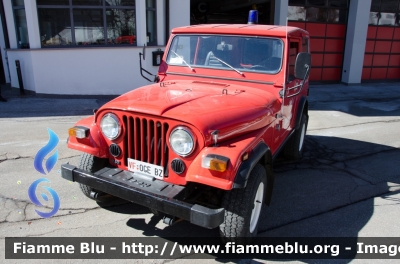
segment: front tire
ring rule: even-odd
[[[267,181],[265,168],[261,165],[257,164],[250,173],[246,188],[242,189],[235,189],[225,193],[222,201],[222,205],[225,209],[225,220],[220,226],[220,232],[221,238],[225,241],[243,242],[256,236],[257,237],[259,221],[265,196],[266,185]]]
[[[108,164],[108,160],[106,159],[99,158],[95,156],[86,153],[82,153],[80,158],[79,169],[94,173],[94,172],[98,171],[103,168]],[[79,183],[82,193],[87,197],[93,200],[100,202],[106,202],[114,200],[115,198],[114,196],[107,194],[102,195],[96,198],[95,198],[91,196],[92,191],[98,192],[97,191],[89,186]]]
[[[308,120],[307,116],[303,112],[299,128],[295,130],[294,134],[291,137],[286,144],[285,148],[284,149],[284,154],[287,159],[293,160],[301,158],[304,145],[305,137],[307,129]]]

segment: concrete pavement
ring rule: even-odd
[[[348,237],[387,236],[400,237],[399,219],[400,181],[400,83],[353,86],[335,85],[312,86],[310,92],[310,118],[306,140],[304,157],[300,161],[290,162],[278,159],[274,165],[275,185],[271,206],[263,209],[259,236],[307,236],[344,236]],[[0,188],[0,259],[4,259],[4,238],[11,236],[112,236],[131,237],[154,236],[218,236],[217,230],[208,230],[183,222],[170,226],[164,225],[161,219],[150,214],[147,208],[121,201],[118,205],[100,205],[84,197],[76,183],[71,184],[61,178],[58,169],[62,163],[78,164],[79,153],[66,148],[67,131],[77,120],[92,113],[92,109],[102,105],[106,99],[75,99],[22,97],[3,90],[2,95],[8,99],[7,103],[0,103]],[[56,132],[60,139],[58,147],[59,159],[55,168],[46,177],[52,182],[48,185],[58,192],[61,202],[61,208],[57,215],[48,219],[41,219],[34,211],[35,207],[28,198],[27,189],[34,180],[43,176],[33,169],[33,159],[36,153],[49,139],[45,128],[50,128]],[[143,260],[142,262],[164,263],[172,260]],[[23,263],[27,261],[6,260],[7,263]],[[53,261],[36,260],[29,263],[45,263]],[[195,262],[192,260],[174,260],[178,262]],[[99,263],[96,259],[81,262]],[[106,263],[121,263],[117,259]],[[62,263],[71,263],[76,261],[56,261]],[[242,259],[241,263],[249,262]]]

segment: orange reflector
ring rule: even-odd
[[[89,129],[84,127],[73,127],[68,130],[69,137],[70,136],[78,138],[85,138],[87,137],[89,133]]]
[[[68,131],[69,136],[77,137],[76,136],[76,131],[74,127],[72,129],[71,127]]]
[[[211,154],[206,155],[208,156],[203,156],[202,163],[202,167],[205,168],[216,171],[223,172],[227,170],[227,169],[229,158],[223,156]]]
[[[220,160],[216,159],[211,159],[210,162],[210,168],[208,169],[217,171],[222,172],[224,172],[226,170],[227,166],[227,162],[225,161]]]

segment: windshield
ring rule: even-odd
[[[166,62],[170,65],[174,65],[192,68],[209,68],[230,70],[234,70],[239,73],[244,72],[256,72],[273,74],[279,72],[282,64],[283,42],[279,39],[242,36],[201,35],[176,35],[172,41]]]

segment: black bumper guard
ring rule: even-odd
[[[84,184],[98,190],[112,195],[156,210],[191,222],[193,224],[212,229],[220,225],[224,220],[224,208],[212,209],[196,204],[192,204],[175,199],[178,194],[183,191],[185,187],[171,184],[157,179],[139,175],[116,168],[104,168],[94,173],[87,172],[69,164],[62,164],[61,169],[62,177],[70,181]]]

